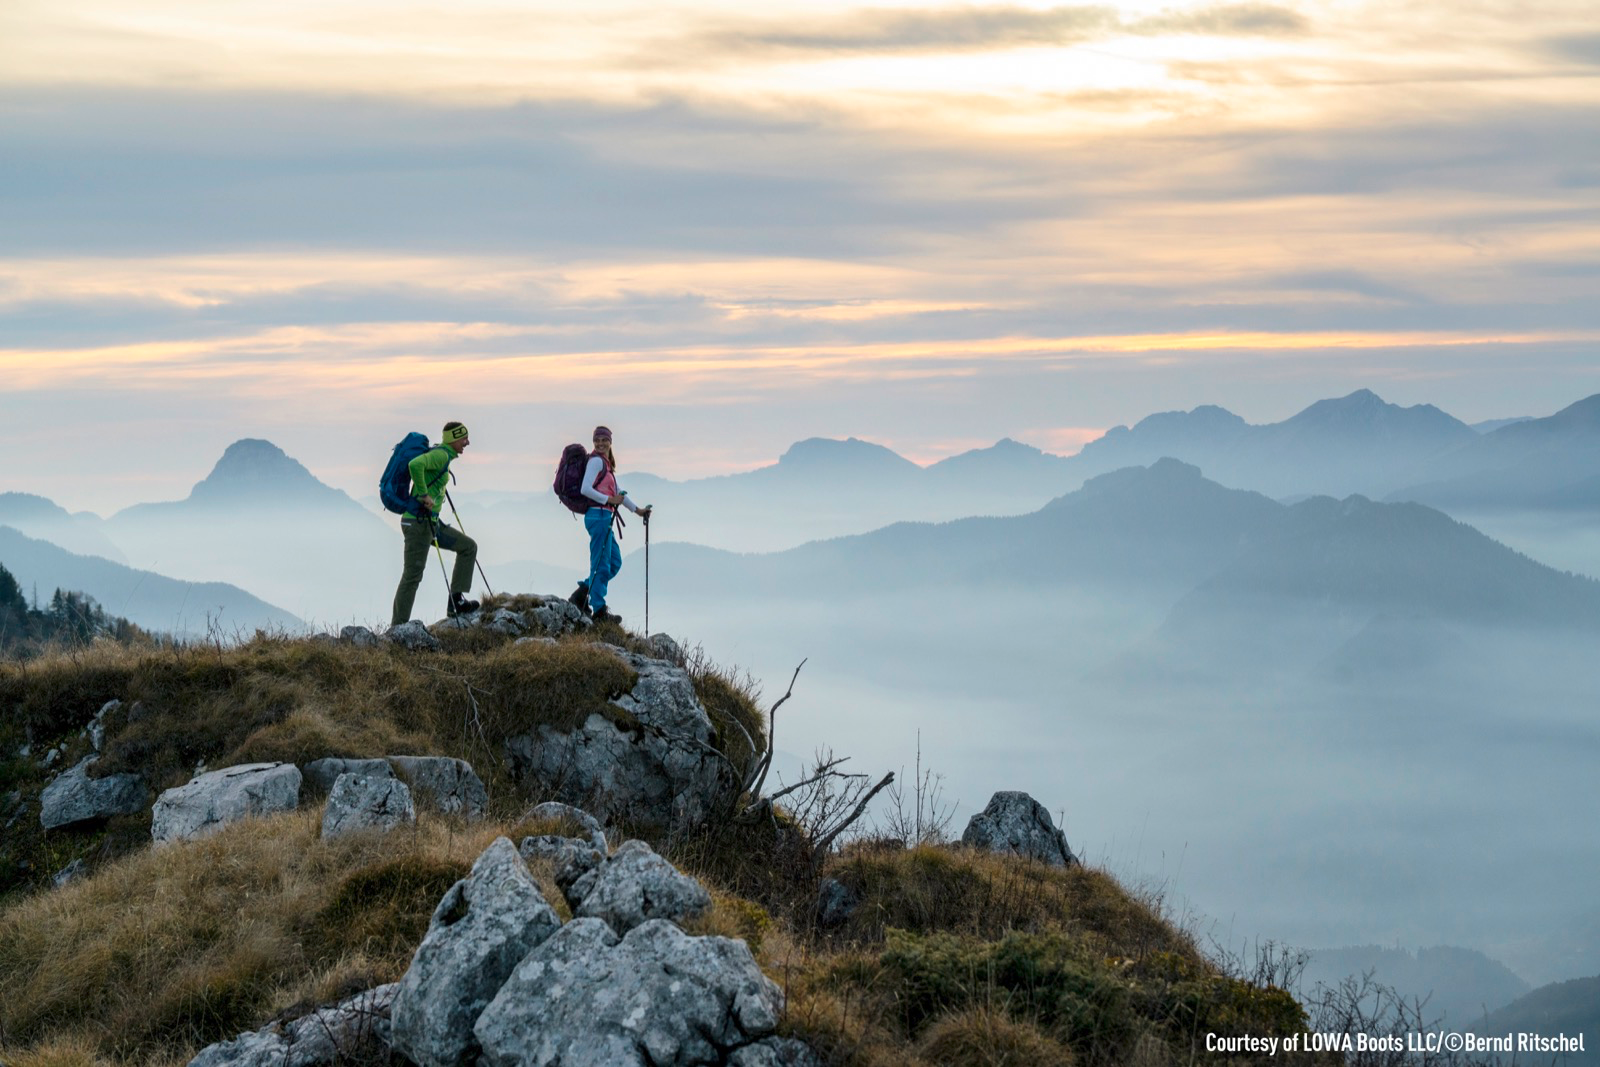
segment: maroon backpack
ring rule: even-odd
[[[562,503],[570,510],[579,514],[586,513],[595,503],[583,494],[582,489],[589,453],[581,444],[574,443],[565,447],[556,469],[553,490]]]

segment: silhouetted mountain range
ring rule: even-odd
[[[303,617],[331,621],[368,621],[387,612],[383,604],[392,596],[399,569],[398,530],[342,492],[319,481],[303,465],[266,440],[246,439],[231,444],[210,472],[184,500],[134,505],[113,515],[104,528],[134,563],[180,579],[228,581],[290,606]]]
[[[1283,422],[1255,426],[1216,406],[1203,406],[1192,411],[1155,414],[1128,429],[1118,426],[1087,446],[1072,460],[1072,471],[1082,477],[1129,465],[1145,465],[1167,455],[1200,466],[1215,481],[1280,497],[1321,493],[1341,497],[1354,493],[1380,495],[1412,480],[1414,471],[1428,460],[1477,440],[1480,435],[1470,427],[1428,404],[1401,409],[1363,388],[1342,398],[1319,401]]]
[[[44,540],[77,554],[98,556],[117,562],[126,563],[126,557],[104,531],[104,520],[91,513],[72,514],[46,498],[31,494],[15,492],[0,493],[0,522],[35,538]]]
[[[258,628],[300,630],[302,620],[229,583],[181,581],[145,570],[139,570],[98,557],[76,555],[47,542],[30,538],[8,526],[0,526],[0,559],[26,591],[36,586],[46,597],[56,588],[87,593],[111,614],[124,617],[148,631],[205,636],[212,630],[231,636],[237,630],[248,634]]]
[[[1547,417],[1514,422],[1427,463],[1408,487],[1393,492],[1389,499],[1412,500],[1447,509],[1483,509],[1600,510],[1600,394],[1596,394]]]

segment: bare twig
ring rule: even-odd
[[[833,841],[846,829],[860,819],[871,800],[881,791],[893,783],[895,776],[893,772],[888,772],[873,788],[864,795],[849,816],[838,824],[813,845],[814,863],[819,863],[826,854]]]
[[[766,751],[753,769],[756,772],[752,781],[747,784],[744,791],[759,796],[765,782],[775,750],[775,724],[776,712],[792,695],[793,687],[800,671],[808,660],[807,656],[797,665],[785,694],[777,700],[769,711],[769,725],[766,742]]]

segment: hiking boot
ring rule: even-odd
[[[574,591],[567,599],[585,615],[591,615],[588,599],[589,589],[589,583],[581,580]]]
[[[477,611],[480,606],[479,601],[467,599],[463,593],[451,593],[447,606],[447,615],[452,617],[462,615],[470,614]]]
[[[606,607],[601,607],[593,613],[592,619],[595,624],[609,623],[621,626],[621,617],[611,612]]]

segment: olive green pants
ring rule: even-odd
[[[429,551],[435,543],[434,525],[427,520],[403,517],[401,523],[404,539],[403,572],[394,600],[391,625],[398,625],[410,619],[415,597],[428,564]],[[472,538],[442,522],[437,522],[436,540],[439,547],[455,554],[450,592],[463,594],[470,592],[478,546]]]

